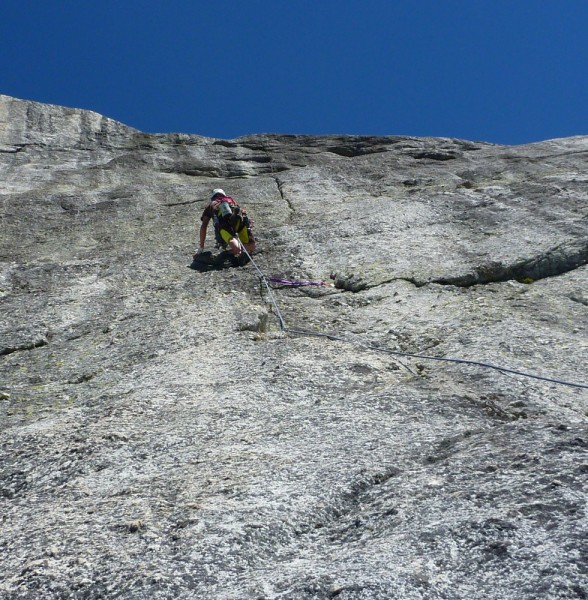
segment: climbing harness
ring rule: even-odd
[[[588,389],[588,384],[567,381],[526,372],[479,361],[447,357],[442,357],[398,351],[380,347],[367,341],[361,340],[362,346],[373,351],[403,357],[461,364],[491,369],[506,373],[576,388]],[[266,288],[280,325],[280,329],[285,333],[307,336],[325,338],[334,341],[349,343],[349,339],[338,335],[287,327],[269,283],[282,283],[286,285],[319,285],[325,282],[292,282],[286,279],[272,278],[266,276],[261,270],[240,241],[241,250],[247,256],[259,275],[260,281]]]
[[[252,230],[253,226],[253,222],[248,216],[246,210],[241,207],[230,197],[223,197],[220,201],[212,210],[212,216],[215,238],[215,242],[216,248],[226,248],[229,238],[235,235],[239,237],[245,229],[245,235],[246,241],[253,238]]]

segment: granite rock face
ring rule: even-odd
[[[0,97],[0,597],[8,598],[422,599],[564,599],[588,597],[588,528],[586,507],[588,390],[470,364],[409,357],[397,353],[481,362],[567,382],[588,385],[588,137],[577,137],[515,147],[448,139],[393,137],[257,135],[227,141],[180,134],[147,135],[94,113]],[[220,186],[242,203],[253,217],[259,246],[254,265],[206,270],[190,268],[201,212],[211,189]],[[273,288],[272,293],[289,331],[281,331],[275,308],[255,266],[267,276],[329,282],[327,287]],[[295,334],[298,329],[330,337]]]

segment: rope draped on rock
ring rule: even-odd
[[[393,350],[377,346],[370,342],[361,340],[361,346],[373,351],[401,357],[455,363],[495,370],[506,373],[576,388],[588,389],[588,384],[567,381],[561,379],[548,377],[480,361],[456,358],[432,356]],[[339,335],[287,327],[269,283],[279,283],[293,287],[305,285],[328,285],[324,282],[296,281],[266,276],[241,243],[241,249],[247,256],[259,275],[260,281],[267,289],[271,303],[274,309],[282,331],[290,334],[324,338],[341,342],[350,343],[349,339]]]

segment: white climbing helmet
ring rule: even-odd
[[[211,195],[211,199],[218,195],[226,196],[225,191],[219,188],[217,189],[213,189]]]

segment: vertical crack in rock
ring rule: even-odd
[[[287,196],[284,191],[284,186],[285,182],[277,177],[274,176],[273,178],[276,183],[281,199],[287,204],[290,213],[290,217],[292,217],[296,211],[291,201]]]

